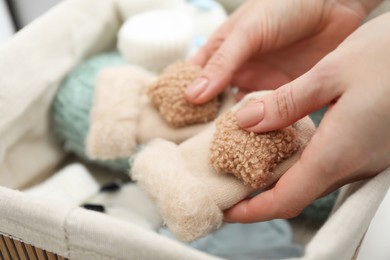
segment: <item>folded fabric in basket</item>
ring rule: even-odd
[[[225,259],[236,260],[281,259],[303,256],[303,247],[292,242],[292,233],[291,228],[286,220],[279,219],[270,221],[251,224],[224,224],[220,229],[209,235],[186,245],[195,248],[199,250]],[[166,229],[163,229],[159,232],[164,236],[175,239],[173,235]]]
[[[90,209],[104,213],[110,216],[136,225],[148,229],[157,231],[161,226],[161,218],[156,207],[142,190],[134,183],[128,183],[126,184],[120,184],[116,186],[116,189],[107,189],[103,186],[101,191],[87,200],[83,205],[85,208]]]
[[[55,202],[72,206],[77,206],[99,191],[100,186],[97,182],[83,165],[76,163],[65,167],[51,177],[40,184],[25,190],[23,192],[33,197],[55,201]]]

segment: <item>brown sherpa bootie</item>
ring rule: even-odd
[[[207,234],[220,227],[223,220],[223,212],[251,194],[258,189],[253,187],[265,187],[272,184],[294,164],[299,158],[301,153],[311,138],[315,130],[314,125],[308,117],[303,118],[291,126],[280,131],[265,134],[257,139],[255,135],[243,132],[236,128],[232,114],[245,104],[251,99],[265,94],[265,92],[257,92],[250,95],[218,119],[217,126],[214,122],[210,127],[179,145],[161,139],[153,140],[137,154],[133,162],[132,177],[138,181],[138,185],[147,192],[156,203],[164,220],[168,227],[177,238],[186,241],[192,241]],[[231,174],[220,173],[220,171],[232,171]],[[240,180],[232,174],[239,176]]]
[[[177,128],[199,123],[205,123],[211,121],[216,118],[219,108],[219,102],[216,98],[202,105],[194,105],[187,101],[185,97],[185,89],[194,81],[201,71],[201,67],[192,64],[188,62],[177,62],[166,68],[155,83],[150,85],[148,89],[148,95],[153,105],[170,126]]]
[[[219,173],[226,173],[233,174],[238,178],[255,188],[264,188],[274,182],[273,170],[280,162],[289,157],[299,149],[298,135],[297,130],[292,126],[287,127],[279,130],[261,134],[246,131],[239,127],[236,116],[233,112],[229,111],[219,117],[216,123],[216,130],[210,148],[211,153],[210,158],[210,162]]]
[[[147,86],[156,81],[155,75],[137,66],[131,66],[127,66],[104,69],[98,74],[93,103],[90,118],[90,127],[86,141],[87,153],[91,159],[114,159],[122,157],[128,157],[134,153],[138,144],[142,144],[154,138],[160,137],[175,143],[180,143],[198,133],[207,127],[211,123],[201,123],[191,125],[177,129],[167,124],[158,111],[152,105],[146,93]],[[230,91],[226,91],[222,96],[221,102],[218,113],[222,113],[235,104],[234,99]],[[178,96],[177,99],[184,98],[184,96]]]

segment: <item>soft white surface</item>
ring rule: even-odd
[[[24,26],[28,24],[46,11],[50,8],[62,1],[60,0],[12,0],[13,4],[14,4],[17,17],[21,26]]]
[[[25,193],[36,199],[51,200],[60,203],[65,203],[72,206],[77,206],[99,191],[100,186],[98,183],[83,165],[77,163],[68,166],[56,173],[44,182],[38,185],[23,191]]]
[[[6,5],[5,0],[0,0],[0,45],[2,44],[11,37],[14,32],[13,26],[10,15],[8,11],[8,9]]]
[[[185,4],[185,0],[117,0],[117,4],[123,20],[125,20],[133,16],[133,15],[157,9],[173,9],[178,8]]]
[[[147,44],[151,41],[157,41],[155,40],[166,41],[172,41],[184,34],[184,35],[188,34],[189,28],[191,26],[188,19],[184,15],[174,11],[160,11],[152,11],[138,15],[134,16],[127,22],[123,26],[121,30],[121,36],[128,40],[137,41],[141,41],[145,44]]]
[[[390,259],[390,249],[389,245],[390,237],[390,190],[388,190],[386,195],[375,215],[364,238],[358,255],[357,260],[369,260],[374,259],[381,260]]]
[[[192,37],[193,33],[191,20],[180,11],[164,10],[157,10],[143,13],[134,16],[125,23],[121,28],[118,35],[118,48],[121,53],[129,63],[141,66],[149,70],[158,72],[170,64],[185,57],[191,45]]]
[[[147,229],[154,230],[158,230],[161,225],[161,219],[157,209],[148,196],[134,183],[130,183],[121,187],[120,190],[113,192],[102,192],[91,198],[87,203],[100,204],[104,206],[108,215]]]
[[[218,3],[212,0],[199,0],[197,1],[190,1],[187,5],[183,6],[183,12],[190,17],[193,24],[194,32],[194,37],[209,37],[227,18],[227,14],[224,8]]]

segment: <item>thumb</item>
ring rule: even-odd
[[[277,218],[283,218],[283,219],[296,217],[303,209],[313,201],[321,196],[327,189],[330,185],[326,178],[327,174],[312,160],[308,163],[304,161],[300,160],[287,171],[279,180],[274,187],[257,195],[256,197],[244,200],[240,202],[225,212],[225,221],[230,222],[252,223],[253,222],[266,221]]]
[[[330,191],[330,187],[336,188],[334,185],[339,182],[333,177],[341,176],[337,161],[340,157],[340,153],[336,153],[332,150],[322,148],[329,144],[329,140],[334,140],[334,136],[328,131],[323,131],[322,134],[315,134],[297,162],[277,181],[274,187],[261,193],[255,197],[241,201],[237,204],[225,212],[225,221],[230,222],[235,222],[248,223],[261,221],[265,221],[277,218],[291,218],[297,216],[305,207],[325,193]]]
[[[322,73],[318,73],[318,69],[314,68],[313,69],[295,80],[268,94],[261,97],[255,101],[250,103],[236,113],[238,124],[247,131],[258,132],[265,132],[279,129],[290,125],[312,112],[321,108],[325,105],[330,103],[338,97],[342,93],[336,84],[331,84],[329,78]]]
[[[195,104],[202,104],[210,100],[219,94],[229,85],[234,73],[252,54],[252,44],[248,44],[247,35],[241,30],[233,30],[233,31],[217,50],[213,54],[202,71],[200,76],[186,89],[185,93],[187,100]],[[204,47],[213,46],[209,44]]]

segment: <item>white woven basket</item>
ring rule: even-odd
[[[216,257],[191,249],[152,232],[108,216],[76,207],[68,207],[48,201],[36,201],[16,190],[48,176],[64,160],[64,152],[54,143],[50,128],[49,112],[52,99],[61,81],[74,66],[87,57],[115,46],[115,37],[121,23],[114,0],[67,0],[58,5],[15,36],[0,51],[0,231],[0,258],[35,259],[133,259],[217,259]],[[333,259],[352,259],[355,255],[368,226],[390,183],[390,170],[387,170],[373,179],[356,183],[343,188],[332,216],[307,244],[304,259],[326,260]]]

